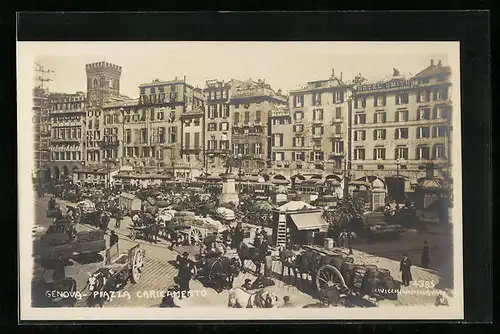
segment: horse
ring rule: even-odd
[[[96,305],[103,307],[104,302],[110,300],[108,290],[109,285],[108,284],[113,274],[113,270],[109,268],[101,268],[96,271],[88,278],[86,288],[87,286],[90,293],[86,301],[87,306],[92,307],[96,307]]]
[[[303,287],[309,282],[308,275],[311,274],[312,282],[315,282],[316,273],[319,267],[319,261],[323,256],[313,251],[308,250],[302,253],[298,254],[294,250],[290,249],[280,249],[280,258],[282,265],[281,279],[283,280],[284,272],[286,266],[288,269],[289,283],[291,280],[290,270],[292,270],[295,278],[295,282],[298,286],[299,282]]]
[[[234,288],[229,291],[228,307],[233,308],[277,308],[278,306],[279,298],[273,293],[268,291],[260,290],[254,293],[249,293],[244,288],[238,287],[239,288]]]
[[[250,247],[245,243],[241,243],[237,250],[238,255],[240,259],[242,267],[242,272],[245,271],[245,261],[248,260],[252,261],[256,268],[255,273],[260,275],[262,265],[265,261],[265,254],[262,250],[258,248]]]
[[[219,257],[208,259],[205,263],[203,268],[208,280],[212,283],[215,289],[218,293],[222,292],[225,288],[232,289],[234,282],[234,278],[237,277],[240,271],[240,264],[238,258],[229,258],[225,256],[219,256]]]

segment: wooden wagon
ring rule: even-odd
[[[110,263],[106,264],[106,268],[111,269],[113,273],[111,280],[115,285],[123,286],[127,282],[130,280],[134,284],[139,282],[144,266],[144,260],[146,251],[140,247],[140,243],[123,252],[111,259]]]
[[[170,224],[172,229],[176,229],[177,235],[179,235],[180,240],[179,241],[184,244],[196,245],[202,242],[207,236],[216,232],[221,233],[229,227],[216,220],[206,217],[195,216],[194,212],[186,211],[180,211],[175,216]]]
[[[333,250],[327,250],[321,247],[313,246],[303,246],[306,250],[317,254],[317,261],[313,267],[316,271],[311,273],[317,290],[320,294],[326,294],[330,288],[336,288],[340,293],[351,293],[359,295],[360,297],[368,295],[377,299],[397,299],[397,294],[396,289],[400,286],[393,278],[389,270],[378,267],[374,265],[368,265],[364,263],[354,263],[353,258],[344,256],[341,252],[337,252]]]

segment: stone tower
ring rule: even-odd
[[[120,80],[122,67],[117,65],[102,61],[102,62],[91,63],[86,65],[87,83],[87,99],[91,105],[101,105],[108,97],[115,96],[119,96]]]

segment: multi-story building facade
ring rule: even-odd
[[[378,177],[383,181],[385,177],[400,175],[406,178],[406,190],[420,178],[425,176],[425,171],[418,167],[431,160],[439,164],[448,164],[450,156],[450,138],[451,102],[450,97],[451,81],[451,68],[442,65],[441,60],[436,64],[431,60],[430,66],[411,78],[403,78],[396,69],[391,79],[373,83],[363,82],[357,85],[353,103],[352,142],[352,179],[366,178],[369,182]]]
[[[205,126],[204,130],[205,134],[205,170],[207,173],[217,175],[225,171],[225,165],[227,157],[231,154],[231,139],[232,119],[230,116],[230,104],[231,98],[237,87],[244,83],[238,80],[233,79],[228,82],[213,79],[206,82],[206,87],[204,90],[206,99],[205,118]]]
[[[49,98],[50,112],[50,126],[51,130],[50,143],[50,154],[51,158],[48,166],[54,179],[58,179],[69,175],[83,167],[84,159],[83,150],[85,127],[85,113],[86,97],[84,92],[78,92],[74,94],[61,94],[59,93],[51,94]]]
[[[50,171],[48,168],[48,163],[50,160],[49,148],[50,136],[50,112],[48,102],[47,92],[40,87],[33,88],[33,105],[32,109],[33,115],[33,142],[34,154],[33,158],[35,163],[34,168],[40,180],[48,180],[50,177]]]
[[[272,130],[274,152],[278,153],[273,156],[274,161],[283,161],[277,159],[284,159],[283,164],[287,164],[292,169],[303,174],[326,174],[337,175],[339,181],[348,167],[349,121],[352,87],[342,81],[342,74],[339,79],[333,72],[331,77],[326,80],[308,82],[304,87],[290,91],[289,106],[292,126],[281,129],[289,131],[285,133],[278,132],[278,128]],[[287,138],[291,138],[291,147],[289,139],[285,141],[280,138]],[[291,151],[291,156],[285,153]]]
[[[104,104],[112,97],[119,97],[120,80],[122,69],[120,66],[106,62],[91,63],[86,65],[87,84],[86,125],[86,129],[84,149],[84,157],[87,165],[103,166],[104,159],[103,154],[104,118],[103,109]]]
[[[196,136],[202,137],[202,122],[199,117],[204,105],[204,98],[202,90],[186,83],[185,79],[175,79],[171,81],[154,80],[150,83],[139,85],[140,97],[137,105],[124,107],[124,144],[125,150],[124,165],[128,165],[144,171],[169,171],[173,173],[177,169],[202,168],[202,144],[195,148]],[[185,128],[188,135],[183,136]],[[184,146],[186,138],[189,142]],[[193,138],[191,145],[191,134]]]
[[[294,153],[293,144],[293,130],[292,117],[288,106],[279,106],[270,112],[269,121],[271,125],[271,171],[273,172],[276,170],[289,169],[293,158]]]
[[[287,104],[287,97],[281,94],[281,91],[276,92],[263,80],[254,81],[248,80],[237,86],[230,99],[230,113],[232,121],[231,141],[231,149],[233,156],[240,160],[242,172],[254,174],[263,172],[268,166],[271,156],[272,123],[270,117],[272,110],[276,109],[279,104],[283,106]]]

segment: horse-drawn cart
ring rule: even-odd
[[[177,213],[171,222],[167,223],[170,229],[175,231],[182,243],[192,245],[196,245],[203,241],[207,236],[216,232],[221,233],[229,227],[218,221],[208,217],[203,217],[195,216],[194,212],[186,211],[182,211]]]
[[[106,265],[106,268],[111,269],[112,274],[111,279],[121,283],[125,283],[129,280],[134,284],[139,282],[141,274],[142,274],[144,265],[145,250],[141,248],[139,243],[128,250],[124,251],[115,258],[111,259],[111,263]]]
[[[380,268],[374,265],[368,265],[364,263],[354,263],[353,258],[344,256],[340,251],[328,250],[318,247],[305,246],[306,251],[299,256],[307,257],[307,261],[302,261],[302,263],[308,262],[311,275],[318,292],[323,295],[326,295],[329,289],[334,288],[340,293],[351,293],[359,295],[361,297],[366,295],[378,299],[393,299],[397,298],[396,290],[398,284],[393,278],[389,270]]]

